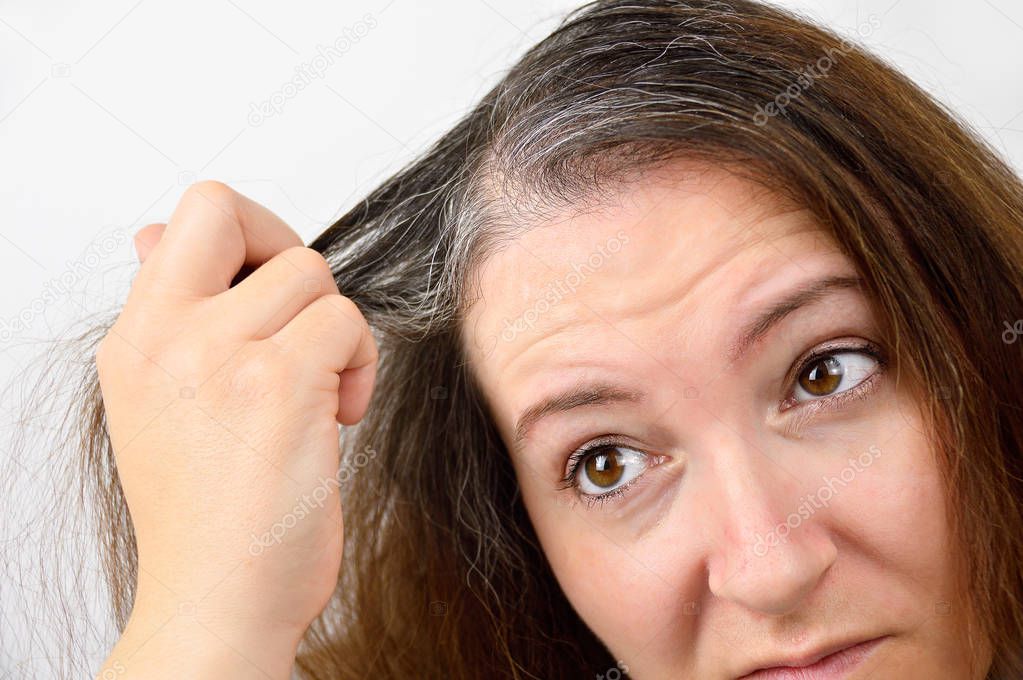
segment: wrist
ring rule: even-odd
[[[187,677],[224,679],[262,677],[286,680],[290,678],[301,634],[289,629],[284,630],[240,617],[214,616],[187,603],[171,607],[168,601],[158,605],[149,600],[143,607],[138,599],[123,633],[97,677],[102,679],[122,677],[171,678]]]

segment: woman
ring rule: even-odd
[[[585,5],[527,54],[473,110],[422,157],[375,190],[307,247],[271,212],[213,181],[191,186],[166,225],[147,226],[136,239],[143,262],[123,311],[99,344],[89,398],[83,405],[85,483],[100,492],[99,513],[120,636],[99,677],[287,677],[293,666],[306,678],[406,677],[611,678],[1023,678],[1022,345],[1002,336],[1023,313],[1023,185],[1002,160],[915,85],[851,43],[776,8],[749,1],[606,0]]]

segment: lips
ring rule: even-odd
[[[800,657],[774,661],[740,677],[739,680],[838,680],[845,677],[864,660],[882,643],[886,636],[876,638],[851,644],[846,643],[838,648],[833,647]]]

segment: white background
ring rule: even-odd
[[[114,308],[122,301],[135,266],[130,236],[147,222],[166,221],[186,184],[202,178],[219,178],[278,213],[309,241],[375,185],[432,142],[493,85],[524,50],[544,36],[575,0],[471,0],[436,2],[405,0],[287,3],[251,0],[80,2],[0,1],[0,384],[0,413],[5,443],[16,427],[23,384],[18,371],[72,320]],[[862,42],[895,64],[960,115],[1021,171],[1023,164],[1023,5],[1015,0],[989,0],[967,3],[951,0],[790,0],[782,2],[850,36],[874,13],[881,24]],[[29,677],[27,656],[51,653],[39,645],[49,621],[31,614],[35,590],[0,571],[0,677]],[[373,26],[307,88],[285,101],[279,114],[254,122],[251,105],[269,99],[324,47],[361,24]],[[43,472],[33,469],[16,480],[17,495],[1,501],[4,518],[0,544],[7,552],[1,565],[17,560],[19,524],[12,504],[41,495]],[[102,642],[90,651],[102,657]]]

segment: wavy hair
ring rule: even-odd
[[[311,243],[331,264],[339,289],[360,307],[377,336],[380,352],[378,380],[366,417],[342,433],[342,464],[370,446],[377,454],[342,487],[346,548],[336,594],[301,644],[296,666],[304,678],[574,678],[611,669],[616,662],[570,606],[552,574],[521,501],[510,460],[470,368],[459,330],[466,308],[478,297],[475,275],[484,259],[542,216],[581,208],[645,169],[673,158],[699,159],[750,177],[809,210],[860,272],[899,365],[914,370],[947,490],[949,520],[960,548],[972,608],[980,614],[970,634],[994,644],[989,678],[1023,678],[1023,458],[1023,344],[1003,341],[1004,325],[1023,315],[1023,186],[1018,175],[972,130],[898,71],[854,43],[800,16],[751,0],[598,0],[571,12],[552,33],[530,49],[468,113],[419,157],[377,187]],[[88,360],[68,420],[85,503],[96,516],[115,620],[124,625],[133,600],[136,559],[134,541],[108,438],[94,365]],[[87,348],[104,334],[100,329],[81,340]]]

